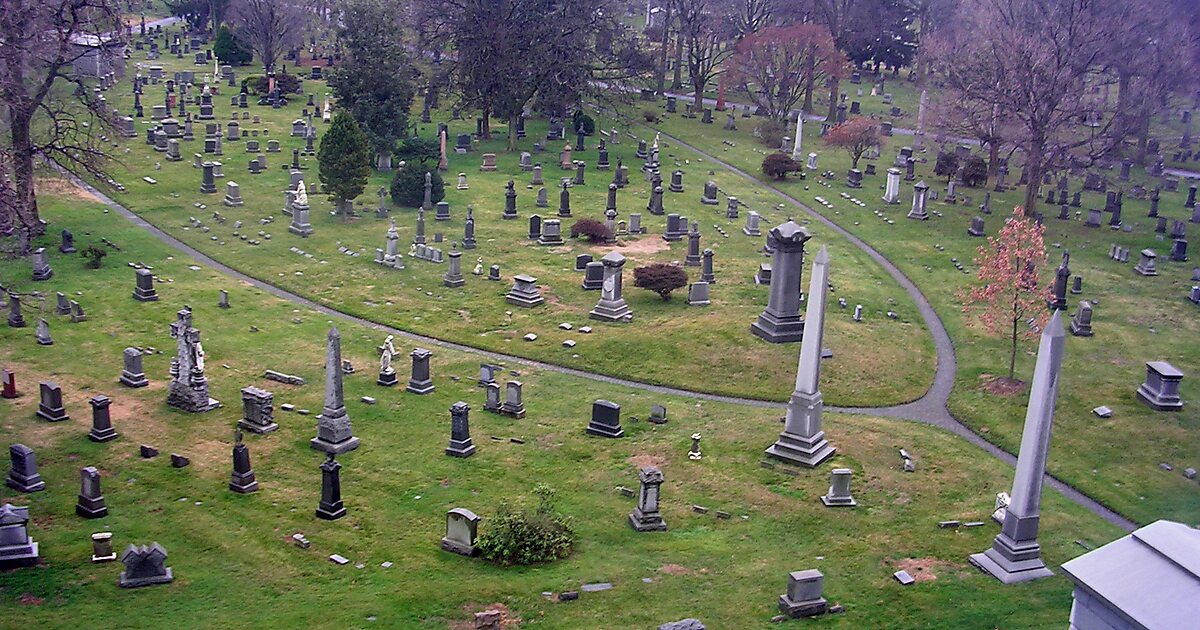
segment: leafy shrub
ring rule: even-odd
[[[429,171],[432,175],[431,182],[431,203],[437,203],[443,199],[445,192],[443,179],[436,169],[426,169],[418,165],[410,163],[396,169],[390,187],[390,195],[394,203],[403,207],[417,208],[423,204],[424,192],[425,173]]]
[[[767,120],[760,123],[756,129],[755,134],[765,146],[777,149],[781,146],[783,139],[786,135],[788,130],[787,125],[784,121],[772,120]]]
[[[655,263],[650,265],[634,268],[634,286],[656,292],[665,301],[670,300],[670,294],[673,290],[681,288],[688,284],[688,274],[681,266],[665,263]]]
[[[94,245],[93,244],[81,251],[81,256],[86,259],[85,266],[90,269],[100,269],[103,257],[107,256],[107,251]]]
[[[590,136],[595,133],[595,122],[593,118],[581,111],[575,111],[573,118],[574,127],[577,132],[582,131],[585,135]]]
[[[301,84],[300,79],[295,75],[281,72],[276,74],[276,85],[280,90],[281,94],[286,94],[299,93],[301,89]],[[250,94],[266,95],[269,91],[269,78],[265,75],[250,76],[243,80],[242,84]]]
[[[988,167],[986,162],[981,156],[972,155],[968,157],[964,166],[963,177],[965,185],[972,187],[978,187],[986,184],[988,176]]]
[[[785,179],[788,174],[801,171],[801,164],[786,153],[779,152],[770,154],[763,159],[762,166],[762,172],[769,177],[776,179]]]
[[[483,559],[505,566],[534,564],[564,558],[571,553],[575,540],[575,534],[571,520],[554,509],[554,490],[545,484],[538,484],[533,491],[539,498],[539,504],[532,513],[527,510],[515,511],[505,502],[500,504],[496,514],[490,521],[486,530],[479,538],[476,545]]]
[[[395,159],[409,163],[416,162],[423,164],[440,158],[440,141],[430,138],[423,138],[416,135],[403,140],[394,154]]]
[[[600,243],[606,241],[609,237],[609,230],[605,224],[597,220],[584,218],[576,221],[572,226],[570,232],[571,238],[577,238],[581,236],[586,237],[589,242],[594,243]]]
[[[956,153],[948,151],[939,151],[935,165],[934,174],[945,177],[949,180],[955,173],[958,167],[958,158]]]
[[[659,114],[657,110],[647,108],[642,110],[642,115],[645,121],[649,123],[655,123],[659,122]]]

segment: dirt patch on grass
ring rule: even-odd
[[[608,246],[592,247],[593,251],[598,253],[598,258],[612,251],[618,251],[629,257],[635,257],[639,254],[644,255],[650,255],[670,249],[670,244],[655,235],[644,235],[636,240],[619,241],[616,246]]]
[[[23,593],[18,600],[21,604],[26,605],[39,606],[44,603],[44,599],[35,596],[29,593]]]
[[[661,467],[665,462],[666,458],[658,455],[644,454],[632,456],[626,459],[626,462],[631,464],[640,469],[649,466]]]
[[[38,177],[35,182],[35,188],[39,194],[67,197],[81,199],[96,202],[100,202],[95,196],[85,190],[75,186],[65,179],[45,177]]]
[[[658,571],[665,574],[674,576],[689,575],[693,573],[692,570],[684,566],[677,564],[669,563],[659,568]]]
[[[924,558],[905,558],[895,563],[896,570],[903,570],[908,572],[916,582],[930,582],[938,579],[937,572],[958,568],[962,566],[929,557]]]
[[[469,619],[462,621],[452,621],[447,626],[452,630],[473,630],[476,628],[475,619],[475,613],[490,611],[496,611],[500,613],[500,628],[518,628],[521,622],[521,618],[514,613],[505,605],[501,603],[495,603],[487,606],[481,606],[477,604],[467,604],[463,606],[464,611],[469,615]]]
[[[1025,388],[1025,383],[1018,379],[1010,379],[1007,377],[1000,377],[988,374],[979,376],[982,383],[981,387],[990,394],[1003,397],[1013,396],[1023,392]]]

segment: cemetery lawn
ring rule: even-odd
[[[996,490],[1008,488],[1013,471],[950,434],[916,423],[829,414],[825,426],[839,453],[829,464],[792,476],[760,467],[761,451],[777,436],[779,411],[669,397],[518,366],[529,416],[518,421],[481,412],[477,356],[433,348],[434,394],[419,396],[374,385],[378,331],[340,321],[344,354],[359,370],[345,379],[346,401],[362,448],[341,458],[347,518],[329,523],[315,519],[322,456],[308,447],[322,401],[323,344],[330,320],[193,264],[143,231],[67,188],[57,195],[43,183],[40,207],[56,229],[71,228],[81,249],[106,237],[122,249],[109,251],[100,270],[86,270],[77,254],[58,254],[57,239],[42,237],[56,275],[48,282],[32,283],[27,260],[0,261],[0,277],[16,291],[64,292],[82,303],[89,319],[74,324],[51,314],[52,347],[34,341],[37,300],[25,299],[29,328],[0,327],[0,364],[15,369],[21,398],[0,401],[0,427],[9,442],[35,448],[47,491],[3,500],[30,506],[43,563],[37,568],[0,572],[0,604],[10,627],[165,626],[218,627],[455,627],[491,604],[502,604],[529,626],[552,628],[633,628],[694,616],[716,628],[768,628],[789,571],[817,567],[826,575],[825,596],[847,610],[812,622],[833,628],[1061,626],[1071,606],[1070,585],[1061,575],[1020,586],[1004,586],[967,565],[967,555],[987,548],[998,529],[988,517]],[[526,503],[538,482],[557,489],[560,509],[575,519],[579,543],[570,558],[548,565],[505,569],[438,550],[447,508],[466,507],[481,515],[484,532],[501,500]],[[205,349],[212,395],[225,405],[207,414],[188,415],[165,406],[167,367],[174,347],[167,326],[185,303],[192,306]],[[1040,542],[1051,568],[1122,533],[1054,492],[1046,492]],[[240,417],[239,389],[250,384],[274,391],[278,432],[246,438],[261,490],[245,497],[227,491],[233,426]],[[156,541],[167,548],[175,582],[130,592],[116,587],[120,563],[90,564],[90,533],[111,530],[116,548]],[[634,502],[615,487],[636,487],[636,468],[650,463],[662,467],[665,533],[635,534],[625,520]],[[448,409],[457,399],[471,403],[476,456],[462,461],[442,454],[449,434]],[[110,516],[89,523],[73,514],[80,466],[98,467]],[[612,441],[583,435],[591,403],[601,397],[622,404],[626,438]],[[820,504],[832,467],[852,468],[858,509],[834,512]],[[146,357],[147,388],[133,390],[117,385],[122,348],[153,346],[161,351]],[[35,419],[38,381],[59,382],[71,420],[53,425]],[[109,394],[118,441],[90,443],[88,396]],[[134,260],[154,265],[160,302],[143,303],[131,299]],[[614,588],[560,604],[540,595],[610,581]],[[260,378],[265,368],[301,375],[309,384],[291,387]],[[642,422],[654,402],[667,405],[670,421],[661,427]],[[687,461],[689,435],[701,432],[704,460]],[[937,529],[937,520],[985,521],[981,528]],[[890,575],[904,567],[923,581],[902,588]],[[917,473],[901,473],[899,447],[914,454]],[[167,462],[170,452],[190,457],[191,466],[174,470]],[[160,449],[157,459],[138,458],[141,442]],[[218,290],[229,290],[232,309],[217,308]],[[300,531],[313,543],[300,550],[288,540]],[[351,560],[341,567],[326,559],[335,552]],[[279,410],[287,402],[314,415]]]
[[[1186,299],[1194,262],[1168,262],[1169,240],[1156,239],[1155,220],[1146,217],[1150,202],[1124,195],[1123,219],[1135,226],[1132,234],[1108,229],[1106,216],[1103,228],[1087,229],[1075,213],[1105,206],[1102,193],[1084,192],[1081,209],[1071,208],[1072,221],[1058,221],[1058,206],[1038,205],[1044,214],[1049,260],[1043,279],[1049,283],[1065,249],[1070,251],[1071,274],[1083,276],[1083,294],[1068,296],[1072,315],[1082,298],[1094,303],[1093,337],[1070,337],[1066,350],[1048,466],[1049,471],[1114,510],[1143,525],[1162,518],[1195,524],[1200,510],[1200,484],[1179,474],[1186,467],[1200,468],[1200,380],[1191,377],[1200,365],[1200,310]],[[874,176],[865,176],[862,190],[851,190],[843,183],[851,162],[844,152],[823,147],[819,139],[820,122],[805,122],[803,153],[819,153],[818,172],[809,171],[808,180],[771,181],[776,187],[822,213],[884,254],[918,285],[934,307],[954,342],[958,365],[956,384],[948,404],[953,415],[990,441],[1015,454],[1020,444],[1028,387],[1010,395],[994,394],[990,384],[1007,374],[1009,339],[988,334],[981,325],[963,317],[960,293],[974,282],[973,259],[983,240],[966,236],[971,218],[984,215],[986,234],[993,236],[1023,197],[1021,189],[991,196],[992,215],[978,213],[984,190],[959,187],[959,195],[972,197],[972,206],[929,201],[930,221],[908,220],[914,182],[901,182],[901,204],[888,206],[881,200],[886,171],[900,148],[912,142],[912,136],[888,137]],[[723,115],[714,115],[715,125],[666,114],[658,128],[760,179],[764,147],[751,134],[758,119],[737,118],[737,131],[722,130]],[[1145,361],[1166,360],[1187,374],[1180,389],[1186,405],[1181,413],[1154,412],[1135,399],[1135,391],[1145,376]],[[1186,186],[1177,192],[1162,191],[1160,216],[1187,221],[1191,210],[1184,208]],[[917,177],[944,196],[946,181],[931,174],[937,151],[930,135],[925,163],[917,163]],[[1037,340],[1022,341],[1017,362],[1017,377],[1027,382],[1032,376]],[[1146,247],[1157,252],[1159,277],[1142,277],[1132,272],[1140,251]],[[1143,170],[1135,172],[1132,183],[1117,182],[1116,171],[1107,174],[1114,185],[1154,187]],[[1110,261],[1107,250],[1115,243],[1132,251],[1128,265]],[[817,173],[829,169],[840,178],[829,189],[818,184]],[[1099,419],[1091,410],[1103,404],[1115,410],[1111,419]],[[860,209],[839,197],[844,190],[868,204]],[[823,196],[834,209],[819,206],[814,197]],[[1069,190],[1079,190],[1082,180],[1072,177]],[[878,210],[895,223],[889,224],[872,213]],[[953,258],[965,265],[964,273],[952,266]],[[1159,468],[1164,461],[1176,469],[1171,473]],[[1012,168],[1010,184],[1016,180],[1020,169]]]
[[[701,247],[714,249],[716,278],[710,307],[687,307],[685,286],[664,302],[654,293],[633,287],[633,268],[654,262],[684,261],[688,239],[668,244],[660,238],[667,218],[646,213],[650,186],[641,174],[636,141],[627,136],[609,150],[613,169],[620,157],[631,170],[631,184],[618,194],[619,220],[640,211],[647,234],[623,238],[618,251],[625,255],[624,296],[635,314],[632,322],[616,324],[586,320],[600,293],[581,290],[582,273],[574,270],[575,255],[587,253],[598,259],[610,249],[570,239],[562,247],[541,247],[527,237],[530,214],[553,218],[558,207],[558,179],[574,174],[558,167],[559,140],[532,159],[543,164],[550,208],[536,208],[530,173],[519,172],[519,153],[506,153],[505,125],[493,122],[494,138],[465,155],[451,154],[445,181],[452,219],[442,223],[426,212],[426,235],[432,246],[435,232],[445,233],[444,251],[461,239],[467,206],[473,204],[478,248],[463,252],[466,287],[451,290],[441,285],[446,266],[408,258],[405,270],[390,270],[372,262],[376,248],[383,248],[387,221],[375,218],[379,188],[390,184],[390,173],[375,173],[358,203],[359,217],[345,220],[330,216],[331,202],[311,189],[318,180],[316,158],[301,157],[316,232],[306,240],[289,233],[282,209],[292,148],[303,148],[303,139],[290,137],[291,121],[300,117],[306,98],[295,94],[291,104],[279,110],[253,105],[242,112],[262,116],[262,124],[241,120],[241,129],[270,129],[269,137],[258,137],[265,152],[267,139],[279,139],[283,151],[267,154],[268,171],[250,176],[245,141],[223,142],[223,160],[225,177],[217,180],[217,194],[199,194],[201,171],[192,167],[192,154],[203,149],[204,121],[194,120],[195,142],[181,142],[182,162],[171,162],[144,142],[149,118],[135,119],[140,137],[123,141],[117,177],[128,189],[112,197],[161,229],[235,269],[344,312],[409,331],[482,348],[617,377],[709,393],[784,401],[791,389],[797,344],[768,344],[749,334],[749,328],[766,305],[768,289],[751,281],[760,264],[771,260],[760,252],[764,239],[745,236],[740,232],[749,209],[763,214],[762,233],[794,214],[755,184],[720,170],[714,175],[689,155],[662,151],[664,188],[677,164],[686,171],[684,193],[664,193],[665,209],[700,221]],[[883,269],[843,239],[816,228],[808,256],[828,245],[832,258],[833,302],[843,296],[848,304],[827,320],[827,343],[836,354],[824,373],[823,392],[831,406],[882,407],[920,398],[930,386],[936,362],[931,339],[911,301]],[[573,157],[587,161],[586,185],[571,188],[572,217],[562,219],[564,238],[577,218],[603,219],[607,189],[614,171],[596,171],[598,135]],[[520,272],[537,277],[547,304],[525,310],[505,303],[504,294]],[[704,181],[710,178],[747,204],[738,219],[726,219],[724,197],[718,207],[699,204]],[[415,232],[415,208],[396,208],[388,199],[405,255]],[[519,220],[502,221],[505,184],[511,176],[517,183]],[[546,120],[530,120],[519,150],[532,151],[533,141],[546,137]],[[222,133],[230,115],[230,87],[212,98]],[[133,100],[125,83],[107,93],[118,110],[131,111]],[[223,207],[226,180],[239,182],[245,206]],[[484,275],[491,264],[500,264],[502,282],[470,274],[480,256]],[[457,134],[475,130],[473,117],[450,123],[450,148]],[[211,71],[169,58],[163,61],[167,77],[177,70]],[[498,172],[478,171],[484,151],[498,154]],[[148,116],[162,89],[148,84],[142,100]],[[566,321],[593,326],[591,335],[558,328]],[[263,243],[256,247],[234,237],[234,222],[243,221],[242,234]],[[864,305],[868,323],[850,322],[855,303]],[[305,81],[320,105],[325,83]],[[470,190],[456,190],[457,173],[467,173]],[[437,124],[417,125],[421,136],[434,137]],[[189,216],[198,218],[211,232],[188,227]],[[434,112],[433,121],[451,119],[449,109]],[[699,267],[687,267],[692,280],[699,280]],[[213,219],[214,210],[228,219],[222,226]],[[521,340],[530,331],[539,337],[535,343]],[[889,309],[899,315],[894,322],[883,317]],[[311,259],[289,250],[300,247]],[[339,253],[340,246],[360,255]],[[269,215],[275,223],[259,225]]]

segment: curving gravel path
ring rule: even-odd
[[[887,417],[930,424],[949,430],[1010,465],[1015,465],[1016,457],[988,442],[955,419],[946,409],[946,402],[953,386],[956,364],[953,346],[945,329],[929,302],[912,281],[885,257],[864,242],[794,198],[771,186],[762,183],[743,171],[664,133],[663,135],[737,174],[765,187],[848,239],[882,265],[905,289],[917,305],[934,339],[937,352],[937,368],[932,386],[920,399],[897,406],[872,408],[827,407],[828,411]],[[84,181],[52,164],[62,174],[77,186],[87,191],[120,215],[153,235],[165,244],[224,274],[256,287],[274,296],[330,316],[425,344],[474,354],[496,361],[503,361],[607,383],[659,393],[754,407],[784,409],[783,403],[697,392],[614,377],[490,351],[397,329],[336,310],[234,269],[206,255],[158,228]],[[1044,481],[1069,499],[1126,531],[1132,531],[1137,525],[1052,476],[1047,474]]]

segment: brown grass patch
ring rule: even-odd
[[[23,593],[18,600],[21,604],[28,605],[39,606],[44,603],[44,599],[35,596],[29,593]]]
[[[35,188],[39,194],[53,196],[70,197],[99,203],[99,199],[87,191],[74,185],[65,179],[60,178],[42,177],[38,177],[35,182]]]
[[[470,616],[467,620],[449,622],[447,627],[453,630],[474,630],[475,626],[474,613],[492,610],[500,611],[500,628],[518,628],[522,620],[505,605],[501,603],[495,603],[487,606],[481,606],[477,604],[467,604],[463,606],[463,610]]]
[[[674,576],[689,575],[693,573],[692,570],[684,566],[677,564],[669,563],[659,568],[658,571],[665,574]]]
[[[666,458],[660,455],[642,454],[632,456],[626,459],[626,462],[631,464],[640,469],[649,466],[662,467],[666,460]]]
[[[938,579],[936,572],[958,568],[963,566],[929,557],[924,558],[905,558],[895,563],[895,569],[907,571],[916,582],[930,582]]]
[[[637,258],[637,255],[652,255],[662,251],[670,250],[670,244],[657,235],[647,234],[635,240],[620,241],[615,245],[591,247],[596,254],[597,259],[612,251],[619,251],[624,255],[631,258]]]
[[[982,387],[987,393],[997,396],[1006,397],[1019,394],[1023,392],[1025,388],[1025,383],[1018,379],[1010,379],[1007,377],[1001,377],[988,374],[984,374],[979,377],[982,382]]]

